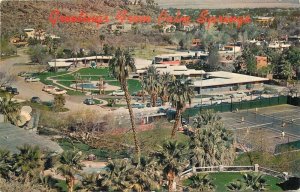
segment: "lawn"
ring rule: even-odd
[[[223,172],[219,173],[211,173],[209,174],[210,178],[213,178],[213,183],[216,187],[216,192],[222,192],[227,191],[227,190],[226,186],[231,182],[235,181],[238,179],[242,179],[242,173],[228,173]],[[283,191],[281,188],[276,185],[276,183],[280,182],[281,180],[277,178],[271,176],[265,175],[264,177],[267,181],[267,191],[273,191],[271,192],[279,191]],[[186,187],[187,186],[190,184],[190,180],[186,179],[188,180],[183,181],[183,183]]]

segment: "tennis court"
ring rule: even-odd
[[[277,144],[287,143],[293,141],[300,140],[300,107],[288,105],[281,105],[277,106],[262,108],[247,110],[240,111],[232,113],[232,112],[221,113],[222,119],[225,125],[228,129],[233,131],[237,138],[237,140],[246,144],[254,143],[254,140],[260,137],[263,137],[264,143],[268,142],[268,150],[273,150]],[[285,132],[283,137],[282,132]]]

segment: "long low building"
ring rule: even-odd
[[[67,70],[73,65],[80,64],[91,64],[92,62],[101,63],[107,64],[112,58],[112,56],[102,56],[102,55],[101,56],[79,57],[81,58],[68,58],[52,60],[53,61],[48,62],[48,64],[51,70],[53,70],[55,67],[58,71]]]
[[[237,86],[241,89],[245,89],[250,85],[255,88],[259,88],[266,82],[270,79],[258,77],[241,74],[222,71],[217,71],[215,72],[210,72],[206,73],[206,77],[201,80],[198,80],[194,81],[194,84],[195,90],[198,94],[216,91],[229,91],[233,90],[233,87]]]

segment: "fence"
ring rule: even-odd
[[[261,167],[257,164],[253,165],[255,166],[222,166],[224,165],[205,167],[194,167],[187,170],[179,174],[179,175],[181,178],[185,178],[189,177],[194,174],[200,173],[204,173],[223,172],[260,172],[264,174],[279,178],[283,179],[287,179],[288,176],[286,174],[269,169],[262,167]]]
[[[297,106],[300,106],[300,98],[298,97],[284,96],[279,96],[277,97],[263,98],[256,100],[245,101],[237,102],[232,102],[232,101],[229,103],[227,102],[219,104],[213,104],[209,106],[204,106],[197,108],[190,108],[186,110],[183,114],[183,117],[196,116],[194,115],[198,114],[201,110],[212,109],[215,111],[222,112],[228,112],[237,110],[245,110],[249,109],[265,107],[279,105],[285,104],[289,104]]]

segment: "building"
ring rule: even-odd
[[[31,28],[26,28],[28,29],[24,29],[24,31],[26,34],[28,38],[34,38],[35,36],[35,29]]]
[[[162,32],[165,33],[172,33],[176,31],[176,26],[174,25],[169,24],[164,26],[163,25]]]
[[[241,89],[246,89],[247,85],[253,85],[254,88],[261,88],[264,82],[266,82],[270,79],[258,77],[229,72],[221,71],[217,71],[215,72],[208,72],[202,80],[198,80],[194,81],[194,89],[198,94],[202,93],[201,94],[209,92],[219,92],[232,91],[233,87],[237,86]]]
[[[268,58],[263,56],[256,56],[256,68],[259,69],[263,68],[268,66]]]
[[[108,26],[108,29],[110,33],[126,33],[132,30],[132,24],[126,23],[122,24],[112,24]]]
[[[267,26],[266,27],[273,23],[274,19],[274,17],[257,17],[256,20],[256,22],[263,26]]]
[[[281,50],[287,49],[292,45],[284,41],[275,41],[273,42],[272,42],[267,46],[272,49],[277,49],[283,51]]]
[[[91,56],[89,57],[73,58],[59,59],[53,60],[47,63],[50,69],[50,70],[54,70],[55,68],[59,71],[63,71],[67,70],[71,67],[80,64],[91,65],[93,61],[94,62],[95,62],[97,66],[99,62],[102,66],[103,63],[104,65],[109,63],[110,59],[112,59],[112,56]]]

